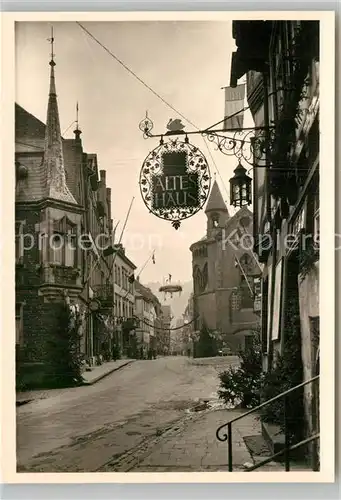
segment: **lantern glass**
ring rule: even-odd
[[[239,199],[240,191],[240,186],[238,184],[233,186],[233,192],[235,200],[238,200]]]
[[[240,163],[234,171],[234,176],[230,179],[231,191],[231,205],[235,206],[251,205],[251,178],[246,174],[246,170]]]

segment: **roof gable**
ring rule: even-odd
[[[228,214],[228,210],[225,203],[218,185],[217,181],[215,180],[213,185],[211,191],[205,210],[205,213],[213,211],[227,212]]]

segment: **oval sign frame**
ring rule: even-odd
[[[202,209],[208,198],[211,186],[211,177],[208,163],[205,157],[198,147],[189,143],[188,140],[182,141],[176,139],[165,142],[161,140],[159,145],[147,155],[143,163],[140,173],[139,184],[142,198],[149,212],[161,219],[171,222],[173,227],[176,229],[180,228],[181,221],[192,217]],[[184,168],[184,175],[172,176],[173,184],[174,189],[164,191],[173,202],[175,193],[179,201],[181,194],[182,204],[172,206],[168,207],[163,205],[159,207],[155,207],[155,178],[160,186],[165,187],[164,160],[165,155],[170,155],[186,158],[184,165],[173,165],[179,172],[179,168]],[[178,181],[183,186],[183,180],[179,177],[186,177],[192,181],[197,198],[197,203],[193,204],[194,197],[193,193],[189,194],[188,198],[192,197],[192,203],[186,203],[187,199],[185,193],[185,189],[176,191],[174,184]]]

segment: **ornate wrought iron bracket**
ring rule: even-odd
[[[234,129],[214,129],[210,127],[206,129],[186,132],[183,128],[176,129],[169,127],[168,131],[163,134],[152,134],[154,125],[147,112],[145,119],[140,122],[139,127],[143,134],[144,139],[153,138],[160,138],[160,143],[163,144],[164,138],[175,136],[184,136],[187,143],[189,135],[200,135],[205,138],[210,142],[215,144],[217,150],[228,156],[235,156],[239,161],[244,160],[248,165],[252,166],[266,158],[266,150],[271,151],[275,136],[275,127],[254,127]],[[227,133],[231,135],[224,135]]]

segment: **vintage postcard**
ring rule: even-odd
[[[73,13],[7,13],[2,15],[2,235],[3,310],[2,347],[4,481],[13,483],[78,482],[334,482],[334,167],[334,12],[271,12]]]

